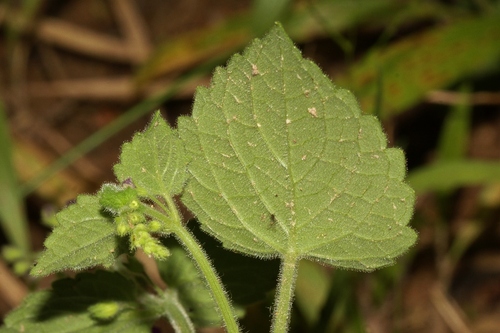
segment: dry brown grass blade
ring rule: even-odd
[[[131,77],[125,76],[120,77],[110,78],[109,77],[82,79],[73,79],[57,80],[49,82],[40,82],[30,83],[28,87],[28,91],[31,97],[44,98],[59,98],[59,97],[90,100],[98,100],[129,101],[133,100],[136,95],[136,88]]]
[[[137,62],[143,62],[150,56],[152,48],[147,27],[141,15],[139,14],[137,9],[133,2],[129,0],[112,0],[111,3],[114,9],[117,22],[124,36],[131,55],[133,54]]]
[[[98,33],[93,31],[67,22],[59,19],[43,19],[35,28],[34,33],[41,41],[74,51],[85,55],[112,60],[118,62],[124,62],[139,63],[143,60],[137,58],[135,52],[131,52],[127,43],[117,38],[107,35]]]
[[[470,329],[463,318],[460,308],[452,301],[447,297],[442,289],[442,285],[437,284],[432,291],[431,298],[433,304],[441,317],[453,333],[473,333]]]
[[[49,82],[36,82],[28,84],[28,92],[30,97],[41,98],[69,98],[78,100],[95,101],[102,100],[120,102],[128,102],[140,97],[145,97],[160,94],[165,91],[166,87],[174,83],[175,79],[159,79],[139,89],[136,85],[133,77],[123,76],[122,77],[108,78],[72,79],[56,80]],[[200,77],[189,84],[176,93],[175,98],[190,98],[194,93],[196,88],[201,85],[208,86],[210,79],[209,77]]]
[[[426,99],[427,102],[439,104],[452,105],[458,104],[463,102],[463,94],[459,92],[443,91],[432,91],[427,94]],[[471,104],[476,105],[500,105],[500,92],[474,92],[476,93],[471,93],[469,99]]]

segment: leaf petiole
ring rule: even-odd
[[[296,253],[289,253],[282,258],[279,283],[277,287],[277,293],[275,301],[272,326],[271,331],[273,333],[284,333],[288,332],[288,327],[290,320],[290,312],[293,301],[294,290],[296,281],[299,258]]]
[[[228,333],[239,333],[239,328],[236,319],[236,315],[222,286],[221,282],[207,256],[205,252],[189,231],[182,227],[180,227],[174,231],[175,235],[177,236],[181,243],[191,255],[196,263],[202,274],[205,278],[208,286],[212,293],[214,300],[218,304],[219,310],[225,324],[225,327]]]

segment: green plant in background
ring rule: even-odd
[[[30,250],[28,227],[23,208],[22,196],[20,192],[17,178],[12,161],[12,148],[10,138],[9,138],[6,118],[2,103],[0,101],[0,204],[0,224],[5,233],[10,244],[2,247],[2,256],[7,260],[13,264],[15,273],[21,275],[28,271],[32,261]]]
[[[407,225],[413,213],[414,191],[403,181],[406,173],[404,156],[402,150],[386,147],[387,140],[376,117],[362,114],[352,93],[333,85],[314,63],[304,59],[278,24],[264,39],[255,41],[240,55],[235,55],[225,68],[217,68],[210,88],[198,88],[192,116],[180,118],[177,130],[170,128],[157,112],[148,127],[123,146],[120,162],[114,168],[119,184],[105,184],[96,195],[80,195],[76,203],[57,213],[58,224],[45,243],[46,248],[31,273],[37,277],[68,269],[80,270],[100,265],[108,269],[56,281],[51,291],[32,293],[22,305],[5,319],[6,325],[0,332],[40,331],[69,332],[85,330],[89,332],[148,332],[156,319],[166,317],[178,332],[194,332],[195,327],[224,325],[228,332],[239,332],[236,309],[265,298],[277,275],[278,259],[280,267],[272,325],[272,332],[287,332],[299,260],[306,259],[337,267],[367,271],[390,265],[416,241],[416,233]],[[156,259],[162,276],[169,286],[165,291],[153,284],[133,256],[137,248]],[[174,195],[181,195],[182,202],[194,213],[202,229],[220,241],[227,250],[222,250],[211,240],[199,242],[204,236],[193,223],[184,224],[174,199]],[[244,285],[244,276],[256,276]]]

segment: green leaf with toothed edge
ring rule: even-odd
[[[126,251],[126,247],[116,235],[115,228],[110,217],[104,213],[98,197],[89,195],[82,195],[77,198],[77,202],[67,207],[55,215],[59,224],[54,229],[52,233],[46,240],[44,244],[46,248],[31,271],[33,276],[43,276],[66,269],[81,270],[99,265],[111,266],[118,255]]]
[[[416,232],[407,226],[412,215],[415,193],[403,180],[406,173],[404,154],[400,149],[386,148],[387,140],[376,118],[362,114],[353,95],[346,90],[334,86],[315,64],[303,58],[281,27],[277,24],[263,40],[256,39],[241,55],[235,55],[225,68],[216,69],[211,87],[197,89],[192,118],[183,117],[179,121],[179,132],[192,159],[188,168],[191,176],[181,200],[196,214],[204,229],[223,242],[225,247],[259,257],[283,257],[286,253],[342,267],[368,271],[390,264],[416,241]]]
[[[137,133],[131,141],[123,145],[119,164],[115,165],[114,170],[117,177],[120,181],[124,181],[129,178],[133,180],[134,185],[141,189],[146,190],[148,195],[173,195],[179,193],[182,189],[187,177],[185,170],[186,166],[186,155],[184,152],[183,145],[176,133],[165,121],[161,116],[161,112],[157,111],[152,118],[150,123],[144,132]]]

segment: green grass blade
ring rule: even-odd
[[[449,113],[446,118],[442,129],[437,153],[439,161],[444,161],[459,160],[464,158],[466,153],[468,142],[472,108],[468,101],[469,95],[465,88],[462,88],[462,99],[460,103],[450,108]]]
[[[5,233],[10,243],[18,248],[27,254],[30,249],[30,245],[27,222],[24,213],[24,206],[21,195],[16,173],[12,161],[12,148],[6,116],[3,108],[3,104],[0,101],[0,195],[0,222]]]
[[[475,185],[485,185],[494,182],[500,182],[500,162],[494,162],[467,160],[459,161],[441,162],[414,170],[410,173],[407,179],[409,183],[417,193],[429,191],[445,191],[455,189],[461,187]]]

